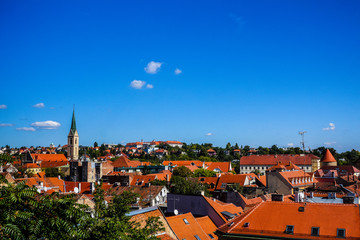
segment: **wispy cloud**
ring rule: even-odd
[[[176,68],[174,72],[177,76],[178,75],[182,73],[182,71],[180,69]]]
[[[146,87],[147,88],[151,89],[155,87],[151,84],[147,84]]]
[[[332,142],[324,142],[324,145],[333,145],[337,143],[334,141]]]
[[[32,132],[36,131],[36,129],[32,127],[22,127],[20,128],[16,128],[16,130],[21,131],[32,131]]]
[[[243,29],[242,28],[246,22],[243,18],[234,14],[229,14],[229,17],[235,21],[239,29]]]
[[[7,105],[3,104],[1,104],[0,107],[0,109],[7,109]]]
[[[295,145],[292,143],[288,143],[287,146],[289,147],[293,147]]]
[[[331,131],[335,130],[335,124],[333,123],[329,123],[329,127],[323,128],[324,131]]]
[[[212,136],[214,134],[212,133],[206,133],[205,136]]]
[[[150,61],[144,69],[147,73],[151,74],[155,74],[160,70],[161,66],[164,63],[152,61],[151,62]]]
[[[61,124],[55,121],[48,120],[48,121],[39,122],[35,122],[30,125],[33,127],[35,127],[41,129],[56,129],[60,127],[61,125]]]
[[[136,89],[140,89],[144,87],[143,86],[147,83],[145,81],[137,80],[133,80],[130,84],[131,87]]]
[[[35,108],[44,108],[45,106],[45,104],[43,103],[38,103],[32,106]]]
[[[4,123],[0,123],[0,127],[9,127],[16,126],[14,124]]]

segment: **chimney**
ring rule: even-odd
[[[171,180],[169,178],[169,174],[166,174],[166,181],[169,182]]]

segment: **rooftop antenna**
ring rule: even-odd
[[[305,147],[304,134],[308,132],[306,131],[300,131],[299,134],[301,135],[302,139],[302,141],[300,143],[302,147],[304,155],[305,153]]]

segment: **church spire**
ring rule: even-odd
[[[76,127],[75,114],[75,109],[74,107],[73,112],[72,120],[71,129],[70,130],[73,135],[74,135],[76,131]]]

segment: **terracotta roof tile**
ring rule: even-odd
[[[307,203],[305,207],[303,203],[294,203],[267,201],[258,205],[244,214],[234,219],[232,224],[227,223],[219,228],[219,233],[236,234],[240,237],[239,234],[255,237],[260,236],[279,238],[283,237],[287,239],[293,238],[314,239],[311,235],[311,231],[312,227],[320,227],[320,236],[315,239],[335,239],[338,228],[346,229],[346,238],[360,239],[360,229],[358,225],[353,223],[360,223],[359,205],[351,204],[325,204]],[[286,227],[289,225],[294,226],[293,234],[290,235],[285,233]],[[299,207],[304,207],[304,211],[299,211]],[[244,225],[248,222],[248,226]]]
[[[191,213],[187,213],[185,214],[179,215],[177,216],[167,217],[167,220],[169,224],[175,233],[179,240],[180,239],[195,239],[196,234],[202,240],[206,239],[210,239],[209,237],[204,231]]]
[[[286,154],[282,155],[278,154],[280,155],[259,155],[243,156],[240,160],[240,165],[273,165],[277,164],[278,161],[280,161],[284,164],[288,164],[290,161],[295,164],[298,165],[311,165],[312,163],[312,159],[320,159],[316,156],[311,154],[301,155],[292,155]]]
[[[331,153],[329,149],[327,149],[322,159],[321,158],[321,162],[337,162]]]

